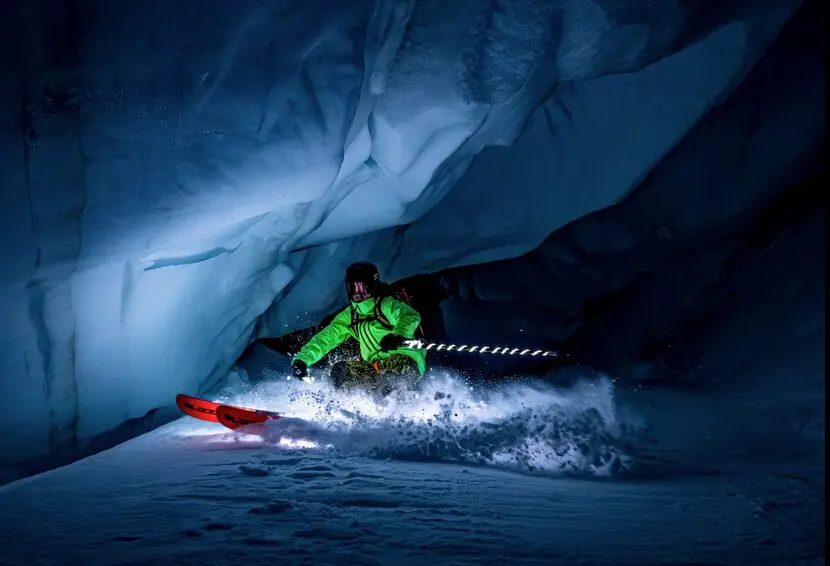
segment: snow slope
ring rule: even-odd
[[[612,442],[622,436],[623,412],[664,424],[680,417],[693,419],[668,431],[681,454],[704,414],[682,395],[655,408],[633,394],[621,406],[609,382],[582,383],[564,391],[542,384],[495,388],[485,395],[486,406],[456,378],[445,376],[423,399],[404,398],[394,407],[383,407],[360,397],[337,399],[319,382],[299,395],[297,382],[269,381],[255,392],[229,398],[264,408],[297,409],[297,416],[317,415],[319,425],[280,422],[263,439],[186,418],[80,462],[0,488],[1,564],[143,564],[161,561],[200,565],[204,561],[301,564],[820,564],[822,532],[805,528],[805,519],[822,514],[823,500],[800,476],[813,470],[778,464],[735,463],[714,470],[705,459],[688,468],[665,466],[659,475],[632,465],[627,474],[592,465],[580,445],[601,446],[620,455],[634,448]],[[452,396],[434,400],[437,390]]]
[[[264,438],[185,418],[72,465],[0,487],[0,564],[144,564],[155,560],[197,565],[206,561],[301,564],[695,564],[820,565],[825,558],[824,427],[824,285],[823,212],[816,207],[751,262],[746,262],[737,299],[721,311],[719,320],[676,354],[695,361],[693,377],[708,386],[695,388],[623,386],[603,376],[576,378],[553,371],[544,382],[529,380],[482,384],[434,371],[421,395],[406,394],[381,404],[362,394],[334,393],[321,378],[327,368],[313,368],[314,383],[302,384],[251,358],[237,372],[244,378],[216,398],[223,401],[285,412],[287,418],[271,423]]]

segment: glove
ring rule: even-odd
[[[393,334],[388,334],[381,339],[380,344],[382,351],[386,352],[400,348],[407,339],[399,335]]]
[[[304,378],[307,374],[307,364],[301,360],[294,360],[291,365],[292,373],[295,377],[300,378]]]

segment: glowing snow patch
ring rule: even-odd
[[[320,448],[318,443],[301,439],[294,439],[287,437],[280,437],[278,444],[283,447],[292,448],[305,449],[309,449]]]

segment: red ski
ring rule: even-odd
[[[278,413],[228,405],[183,394],[179,394],[176,398],[177,407],[186,415],[205,421],[224,424],[230,428],[236,428],[242,424],[231,426],[234,422],[251,421],[242,423],[249,424],[251,422],[263,422],[268,419],[256,415],[264,415],[270,418],[279,418]],[[224,422],[220,421],[217,409],[222,406],[225,410]]]
[[[215,412],[218,422],[231,429],[237,429],[251,425],[262,424],[268,421],[281,418],[280,414],[275,412],[224,405],[219,405]]]

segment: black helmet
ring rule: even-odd
[[[367,262],[358,262],[352,264],[347,268],[345,278],[345,283],[347,295],[350,300],[354,302],[360,302],[376,295],[379,289],[380,281],[378,268],[374,264]]]

